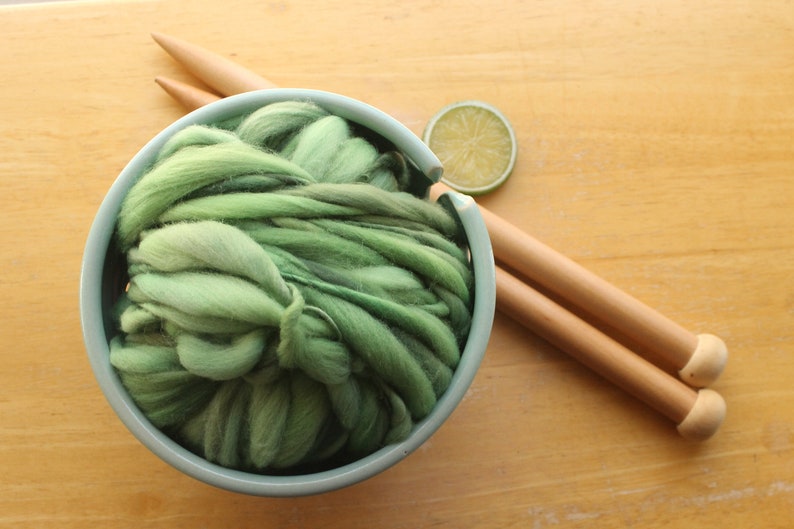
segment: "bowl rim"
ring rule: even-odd
[[[142,172],[151,164],[163,145],[174,133],[190,125],[216,123],[232,117],[246,114],[264,105],[285,100],[309,100],[331,112],[372,130],[393,143],[433,182],[441,176],[441,163],[425,144],[399,121],[370,105],[342,95],[319,90],[278,88],[250,92],[223,99],[196,110],[175,121],[146,143],[124,168],[109,189],[95,216],[86,241],[81,268],[79,292],[80,317],[84,343],[93,372],[106,399],[128,430],[145,446],[162,460],[189,476],[223,489],[252,495],[276,497],[301,496],[330,491],[355,484],[386,470],[406,457],[432,436],[462,400],[473,380],[484,355],[490,335],[495,310],[495,270],[490,240],[478,207],[472,198],[453,191],[445,193],[440,200],[446,200],[456,212],[468,241],[475,281],[472,326],[459,363],[449,386],[429,415],[417,423],[407,439],[399,443],[388,445],[367,456],[339,467],[307,474],[277,476],[251,473],[228,468],[212,463],[183,447],[151,424],[126,391],[109,361],[109,338],[105,330],[107,315],[103,309],[103,277],[116,219],[123,197]]]

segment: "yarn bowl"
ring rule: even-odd
[[[473,274],[473,297],[470,329],[448,386],[429,413],[414,425],[405,439],[384,446],[365,456],[330,467],[304,468],[297,472],[256,473],[227,467],[209,461],[183,446],[152,424],[133,399],[110,361],[111,340],[118,334],[112,308],[122,294],[128,279],[124,255],[114,242],[114,232],[123,200],[133,185],[153,163],[164,144],[177,132],[193,125],[210,125],[247,115],[263,106],[282,101],[309,101],[373,134],[401,152],[419,175],[410,192],[423,197],[430,185],[441,177],[441,163],[425,144],[400,122],[368,104],[334,93],[304,89],[269,89],[229,97],[201,108],[176,121],[153,138],[136,154],[111,186],[96,215],[86,242],[80,280],[80,308],[83,337],[92,369],[104,396],[123,423],[143,445],[171,466],[194,478],[216,487],[244,494],[273,497],[289,497],[323,493],[358,483],[384,471],[404,459],[433,435],[460,403],[473,380],[486,350],[493,320],[495,301],[495,282],[493,256],[487,231],[477,206],[471,198],[454,192],[445,193],[439,200],[455,217],[466,243],[466,249]]]

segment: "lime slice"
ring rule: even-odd
[[[473,195],[486,193],[498,187],[508,178],[514,167],[517,150],[515,135],[511,126],[502,113],[491,105],[480,101],[460,101],[444,107],[430,120],[423,134],[423,140],[438,157],[442,163],[444,170],[441,181],[457,191]]]

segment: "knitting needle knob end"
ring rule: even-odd
[[[726,404],[721,395],[714,391],[709,389],[701,389],[698,392],[695,402],[690,411],[681,423],[677,427],[678,432],[685,438],[690,440],[701,441],[705,440],[714,435],[721,425],[724,420],[726,413]]]
[[[678,372],[681,380],[694,387],[708,387],[717,380],[723,371],[727,362],[728,354],[726,345],[719,337],[709,334],[699,334],[697,338],[697,345],[687,364]]]

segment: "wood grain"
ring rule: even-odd
[[[4,39],[0,62],[0,211],[0,286],[4,368],[0,372],[0,527],[345,527],[739,527],[790,527],[794,510],[794,237],[794,11],[786,1],[642,3],[612,0],[479,3],[421,1],[390,5],[366,1],[70,2],[0,7]],[[77,297],[82,246],[95,211],[117,173],[147,140],[183,113],[152,81],[156,75],[193,80],[151,41],[150,31],[173,34],[224,54],[281,85],[320,88],[363,99],[394,115],[417,133],[442,105],[460,99],[481,98],[499,107],[515,126],[520,149],[516,172],[501,190],[481,200],[484,205],[694,331],[719,334],[732,350],[727,369],[715,387],[728,402],[728,416],[720,432],[704,445],[683,441],[664,419],[506,318],[498,315],[485,361],[462,405],[427,444],[396,467],[365,483],[320,497],[274,500],[219,491],[178,473],[143,448],[113,415],[90,371],[80,336]]]

